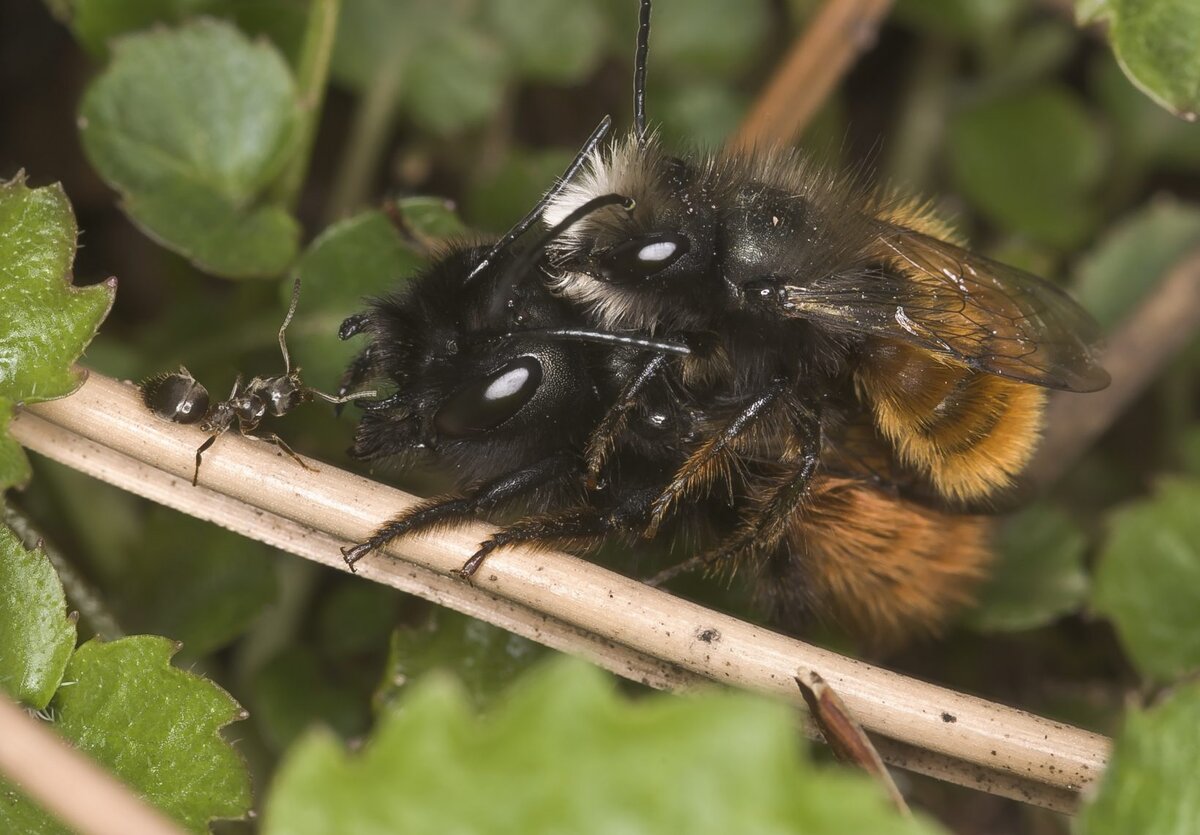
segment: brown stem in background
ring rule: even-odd
[[[1085,394],[1056,392],[1051,396],[1046,413],[1046,430],[1036,458],[1023,479],[1027,484],[1040,487],[1049,485],[1063,475],[1140,394],[1155,380],[1165,365],[1200,333],[1200,249],[1187,255],[1171,268],[1152,293],[1109,338],[1103,364],[1112,377],[1112,384],[1101,392]]]
[[[788,145],[794,142],[859,55],[874,45],[877,30],[893,0],[826,0],[792,47],[752,109],[728,144],[734,150],[748,151],[757,146]]]

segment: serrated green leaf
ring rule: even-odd
[[[7,426],[14,404],[38,402],[70,394],[82,381],[81,373],[72,367],[108,313],[115,293],[115,281],[80,289],[71,285],[71,271],[75,253],[77,231],[71,207],[60,185],[34,189],[27,187],[23,173],[0,185],[0,491],[28,480],[29,466],[23,452],[7,435]]]
[[[969,616],[970,625],[982,631],[1008,631],[1030,629],[1049,624],[1062,615],[1075,611],[1085,601],[1088,590],[1088,575],[1084,567],[1086,538],[1082,531],[1065,513],[1046,505],[1037,505],[1005,522],[999,544],[999,561],[991,577],[979,593],[979,608]]]
[[[606,17],[601,13],[595,0],[577,0],[567,3],[560,0],[492,0],[484,5],[484,25],[498,33],[504,40],[513,63],[523,76],[552,83],[567,84],[581,81],[596,69],[609,36]]]
[[[301,298],[295,318],[288,332],[289,349],[309,381],[336,381],[361,345],[337,339],[338,326],[346,316],[361,309],[368,297],[383,294],[420,270],[426,262],[420,253],[404,240],[387,216],[377,211],[368,211],[330,226],[315,239],[297,262],[295,273],[302,282]],[[292,282],[287,280],[280,288],[284,305],[291,299]]]
[[[296,148],[300,110],[292,77],[284,60],[268,42],[251,42],[229,23],[203,19],[176,30],[160,30],[116,41],[111,66],[89,86],[81,108],[81,133],[85,152],[102,177],[122,194],[124,211],[149,235],[209,272],[230,277],[266,276],[282,274],[295,255],[301,230],[283,205],[264,202],[264,194]]]
[[[1097,796],[1083,811],[1079,819],[1081,835],[1129,835],[1133,833],[1153,833],[1157,835],[1193,835],[1200,820],[1200,784],[1196,779],[1196,764],[1200,759],[1200,685],[1194,682],[1178,689],[1164,702],[1152,708],[1131,710],[1126,717],[1124,727],[1115,744],[1112,759],[1106,771]]]
[[[547,651],[538,644],[476,619],[447,610],[437,608],[422,627],[400,627],[392,633],[388,657],[383,676],[372,700],[377,710],[397,700],[428,672],[436,669],[456,673],[476,709],[487,706],[523,672],[545,656]]]
[[[68,617],[63,589],[51,564],[40,549],[27,551],[17,536],[6,526],[0,525],[0,688],[16,699],[36,709],[43,709],[49,702],[62,679],[64,670],[75,646],[76,630],[74,618]]]
[[[1200,41],[1200,6],[1191,0],[1077,0],[1077,17],[1090,22],[1107,21],[1106,33],[1121,68],[1133,83],[1158,104],[1179,116],[1194,122],[1200,109],[1200,54],[1195,47]]]
[[[1165,482],[1151,499],[1128,506],[1112,517],[1110,534],[1098,561],[1093,590],[1093,607],[1114,621],[1119,637],[1136,667],[1149,678],[1167,681],[1200,669],[1200,608],[1197,604],[1197,591],[1200,585],[1200,482],[1193,480],[1174,480]]]
[[[1107,330],[1124,319],[1147,297],[1173,264],[1189,251],[1200,245],[1200,208],[1162,197],[1114,226],[1078,266],[1072,294]]]
[[[132,631],[160,634],[181,642],[188,657],[199,657],[222,647],[244,632],[276,595],[276,579],[271,549],[203,521],[162,508],[155,508],[141,528],[142,536],[132,554],[128,574],[123,578],[116,603],[122,622]]]
[[[1046,85],[988,101],[957,114],[950,125],[950,160],[956,184],[985,214],[1006,228],[1029,235],[1037,241],[1066,249],[1082,241],[1100,218],[1091,195],[1103,176],[1107,150],[1087,111],[1073,93],[1060,87]]]
[[[219,729],[245,715],[230,696],[211,682],[170,666],[174,645],[165,638],[137,636],[106,643],[94,640],[82,645],[72,656],[49,711],[57,732],[191,832],[207,833],[209,820],[245,818],[251,806],[249,775],[242,759],[220,735]],[[13,795],[10,802],[0,803],[0,831],[30,833],[65,831],[31,804]]]
[[[836,769],[814,769],[800,757],[801,742],[794,715],[787,707],[744,694],[713,692],[682,698],[659,695],[631,702],[617,696],[612,679],[578,661],[562,660],[523,677],[496,712],[477,720],[462,689],[447,678],[429,677],[384,715],[370,741],[357,755],[349,755],[326,733],[311,734],[289,753],[267,798],[264,833],[296,835],[344,830],[362,835],[429,832],[716,833],[929,833],[939,830],[919,820],[901,818],[888,807],[881,792],[866,777]]]

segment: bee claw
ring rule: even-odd
[[[352,573],[357,573],[356,563],[368,555],[373,550],[373,546],[368,543],[363,543],[353,546],[342,547],[340,550],[344,560]]]

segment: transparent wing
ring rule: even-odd
[[[1082,392],[1104,389],[1110,379],[1097,360],[1098,327],[1092,318],[1059,288],[1031,274],[972,253],[918,232],[877,220],[879,266],[787,284],[782,297],[787,314],[809,319],[833,330],[878,335],[919,345],[933,352],[949,355],[978,370],[1051,388]]]

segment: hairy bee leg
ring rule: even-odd
[[[673,507],[685,494],[711,475],[731,443],[752,426],[765,410],[777,402],[787,391],[788,381],[783,378],[776,378],[767,389],[747,403],[742,410],[717,433],[692,453],[667,486],[653,502],[644,533],[645,538],[653,538],[657,533],[659,527]]]
[[[437,524],[469,518],[478,512],[489,509],[503,502],[554,482],[574,477],[577,471],[577,460],[573,454],[564,451],[548,457],[529,467],[506,474],[482,485],[465,496],[436,498],[410,509],[381,526],[364,543],[341,549],[346,564],[353,570],[356,563],[372,551],[389,543],[395,539]]]
[[[490,554],[503,547],[519,543],[538,543],[553,544],[567,542],[577,545],[589,545],[613,531],[617,523],[611,515],[590,507],[570,509],[554,516],[535,517],[520,521],[501,530],[480,545],[479,549],[467,560],[457,573],[463,579],[470,580]]]
[[[354,358],[340,380],[337,394],[338,398],[347,398],[351,391],[358,387],[374,365],[376,349],[374,343],[367,347]],[[345,402],[336,404],[335,411],[340,413]]]
[[[656,354],[646,364],[639,373],[626,383],[617,400],[604,416],[587,441],[585,452],[588,487],[594,488],[598,480],[599,473],[612,450],[617,437],[627,424],[629,412],[637,405],[639,395],[669,360],[667,354]]]

